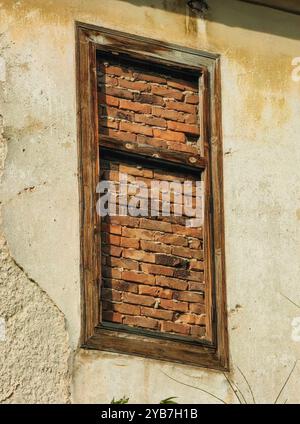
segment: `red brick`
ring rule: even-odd
[[[102,273],[104,277],[116,279],[121,279],[121,271],[117,269],[113,268],[105,267],[102,269]]]
[[[107,301],[109,301],[120,302],[122,299],[122,293],[118,291],[110,289],[111,288],[103,288],[101,292],[101,297]]]
[[[99,77],[98,82],[99,80],[100,85],[110,85],[117,86],[118,84],[118,79],[115,77],[105,74],[103,76]]]
[[[119,78],[118,83],[119,86],[123,88],[125,88],[136,91],[150,91],[151,87],[151,85],[144,82],[130,81],[125,79]]]
[[[120,164],[119,168],[119,172],[125,173],[134,176],[143,176],[143,169],[140,169],[135,166],[125,165],[124,164]]]
[[[163,321],[161,326],[161,330],[164,332],[173,332],[185,335],[188,335],[190,331],[190,327],[188,325],[184,324],[180,324],[169,321]]]
[[[120,244],[120,246],[130,248],[138,249],[139,247],[139,241],[133,238],[121,237]]]
[[[156,235],[156,233],[145,229],[138,229],[122,228],[122,236],[131,238],[135,238],[138,240],[153,240]]]
[[[101,133],[110,137],[117,139],[119,139],[126,142],[135,142],[136,140],[136,135],[132,133],[117,131],[113,129],[107,128],[103,128],[101,131]]]
[[[189,290],[194,291],[198,291],[205,292],[205,286],[204,282],[195,282],[191,281],[193,282],[189,282]]]
[[[142,307],[141,310],[141,315],[143,315],[154,318],[166,320],[170,320],[170,322],[173,318],[174,313],[171,311],[166,311],[166,310],[150,308],[146,307]]]
[[[163,243],[168,244],[180,246],[187,246],[188,242],[186,238],[178,235],[176,234],[170,234],[166,235],[156,235],[154,239]]]
[[[106,180],[110,180],[114,181],[119,182],[119,172],[115,170],[105,170],[101,175],[102,178]]]
[[[184,117],[184,122],[188,124],[197,124],[199,122],[199,118],[198,115],[194,114],[185,114]]]
[[[205,305],[202,303],[190,303],[189,306],[189,311],[193,313],[199,314],[204,314],[205,312]]]
[[[109,74],[112,75],[125,77],[129,78],[133,78],[133,73],[128,68],[117,66],[109,65],[104,68],[104,72]]]
[[[135,93],[134,96],[134,100],[137,102],[144,103],[152,105],[160,105],[160,106],[164,105],[164,101],[162,97],[153,95],[151,94],[139,94]]]
[[[111,311],[103,311],[102,315],[103,321],[113,322],[118,323],[122,323],[122,316],[120,313]]]
[[[149,219],[141,218],[140,221],[140,228],[158,231],[171,233],[172,231],[172,226],[171,224],[167,222],[163,222]]]
[[[119,127],[119,123],[120,122],[105,118],[101,118],[103,119],[100,119],[100,127],[104,127],[118,129]]]
[[[183,98],[183,93],[172,88],[161,86],[154,86],[153,84],[152,89],[152,93],[159,96],[172,98],[181,101]]]
[[[153,135],[153,131],[152,128],[145,125],[141,125],[139,124],[122,121],[121,123],[120,121],[120,130],[123,131],[127,131],[132,132],[138,134],[143,134],[147,136],[151,136]]]
[[[122,121],[121,123],[120,121],[120,130],[123,131],[127,131],[132,132],[136,134],[143,134],[151,137],[153,133],[153,132],[152,128],[145,125],[142,125],[134,123]]]
[[[206,316],[205,314],[199,315],[188,313],[187,314],[183,314],[178,317],[175,322],[177,323],[181,323],[193,325],[205,325],[206,321]]]
[[[135,121],[138,122],[158,127],[166,128],[167,126],[167,122],[166,120],[162,118],[158,118],[151,116],[136,114],[135,117]]]
[[[192,250],[186,247],[176,246],[175,245],[172,249],[172,254],[182,257],[187,258],[191,258],[193,257],[192,254],[193,253]]]
[[[103,248],[102,249],[103,253],[109,254],[109,255],[117,257],[120,257],[122,252],[122,248],[116,246],[110,245],[105,245],[101,247]]]
[[[167,299],[172,299],[173,295],[173,291],[169,289],[164,289],[160,287],[154,286],[140,285],[138,289],[140,294],[144,295],[148,295],[160,298]]]
[[[131,92],[125,89],[122,89],[114,87],[107,87],[109,86],[105,87],[105,95],[109,95],[114,97],[121,98],[129,100],[132,100],[134,96],[135,95]]]
[[[138,72],[137,74],[135,71],[134,76],[134,78],[137,80],[145,81],[150,82],[161,84],[166,82],[166,78],[160,76],[143,73]]]
[[[195,282],[199,282],[203,281],[204,275],[204,273],[203,272],[189,271],[188,279],[191,281]]]
[[[184,123],[176,122],[172,121],[168,121],[167,126],[168,124],[168,129],[175,131],[178,131],[183,133],[187,133],[198,136],[199,134],[199,127],[196,125],[192,125]]]
[[[187,94],[185,98],[185,102],[188,103],[196,105],[199,104],[199,96],[195,94]]]
[[[167,101],[166,106],[169,109],[188,113],[195,114],[197,113],[197,109],[196,106],[184,103],[183,102]]]
[[[154,128],[153,131],[154,137],[169,141],[180,142],[184,143],[186,139],[185,138],[185,134],[183,133],[172,131],[166,130],[162,130]]]
[[[104,109],[103,116],[105,116],[117,119],[122,119],[130,121],[133,121],[134,119],[134,113],[132,112],[127,111],[123,111],[117,108],[111,107],[105,107]]]
[[[171,87],[173,87],[183,91],[190,91],[197,92],[199,88],[198,87],[198,80],[197,82],[177,79],[172,78],[167,81],[167,85]]]
[[[121,277],[123,279],[126,281],[130,281],[134,282],[141,283],[149,285],[154,285],[155,283],[155,277],[153,276],[142,273],[139,273],[135,271],[123,271]]]
[[[153,178],[153,171],[150,169],[146,169],[142,168],[142,169],[135,167],[137,166],[132,166],[124,165],[120,164],[119,168],[119,172],[126,173],[130,175],[131,176],[143,176],[149,178]],[[138,223],[135,225],[138,226]]]
[[[143,327],[144,328],[153,329],[157,329],[158,325],[159,325],[159,321],[156,320],[151,318],[145,317],[136,316],[134,317],[125,317],[123,323],[127,325]]]
[[[124,249],[123,252],[123,257],[128,258],[135,260],[144,262],[155,263],[155,254],[142,251],[143,250],[128,249]]]
[[[184,122],[185,120],[185,115],[181,112],[176,111],[167,109],[165,108],[154,106],[152,108],[152,115],[170,120],[181,122]]]
[[[164,244],[162,244],[158,242],[154,242],[145,240],[141,240],[141,249],[147,251],[162,253],[170,254],[171,252],[171,246],[168,246]]]
[[[119,99],[112,96],[106,95],[104,93],[100,93],[102,94],[99,94],[99,100],[101,104],[104,104],[108,106],[117,107],[119,106]]]
[[[120,225],[115,225],[106,223],[102,223],[101,228],[102,231],[108,232],[115,235],[121,235],[122,229]]]
[[[189,302],[190,303],[203,303],[204,299],[204,298],[203,294],[187,291],[181,291],[179,292],[175,292],[173,296],[176,300]]]
[[[125,292],[123,295],[123,301],[126,303],[141,305],[146,306],[154,306],[156,300],[154,297],[148,296],[144,296],[139,294],[127,293]]]
[[[102,240],[106,243],[110,245],[120,246],[120,236],[112,234],[106,233],[102,233]]]
[[[112,279],[103,279],[104,285],[106,287],[111,288],[115,290],[126,292],[138,293],[138,285],[135,284],[131,282],[126,282],[122,280]]]
[[[174,272],[174,276],[175,278],[184,279],[188,279],[190,272],[189,270],[183,269],[175,269]]]
[[[113,303],[111,307],[113,310],[122,314],[131,315],[140,315],[140,306],[135,305],[131,304],[121,303]]]
[[[150,114],[151,112],[151,106],[146,104],[142,104],[137,102],[134,102],[126,100],[120,100],[120,109],[124,109],[129,110],[136,112]]]
[[[159,286],[171,288],[177,290],[186,290],[188,286],[188,282],[183,280],[169,277],[156,275],[156,285],[160,285]]]
[[[119,224],[125,226],[134,227],[138,227],[139,223],[139,218],[132,217],[128,216],[111,216],[110,218],[109,216],[109,221],[113,224]]]
[[[175,224],[175,225],[172,226],[173,230],[174,233],[197,238],[201,238],[203,237],[202,232],[202,228],[192,228]]]
[[[173,276],[174,272],[175,271],[171,268],[159,265],[147,264],[141,264],[141,270],[146,273],[153,274],[157,274],[167,276]]]
[[[188,264],[186,260],[171,255],[161,254],[156,254],[155,261],[156,264],[161,265],[173,267],[181,267],[186,268]]]
[[[139,270],[139,266],[138,262],[135,261],[130,259],[118,258],[113,257],[109,258],[106,259],[108,259],[107,264],[111,266],[112,267],[114,267],[122,269],[133,270],[137,271]]]
[[[199,271],[203,271],[204,269],[204,262],[201,261],[196,259],[192,259],[190,262],[190,269],[192,270]]]

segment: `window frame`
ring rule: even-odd
[[[220,56],[196,50],[82,23],[76,23],[77,98],[78,119],[79,191],[80,196],[81,310],[81,347],[136,355],[222,370],[229,370],[225,273],[223,190],[223,164],[221,118],[221,85]],[[124,53],[135,59],[155,62],[169,67],[194,70],[202,74],[199,80],[200,110],[200,131],[202,139],[199,161],[199,167],[205,167],[205,211],[204,242],[208,253],[205,257],[205,272],[208,289],[206,296],[206,308],[208,316],[208,340],[198,342],[168,338],[158,333],[150,337],[141,330],[125,331],[101,324],[100,302],[101,250],[100,218],[96,212],[97,195],[96,188],[100,174],[96,57],[98,50],[103,51]],[[190,157],[180,154],[176,160],[188,162]]]

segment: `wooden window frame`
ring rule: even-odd
[[[82,307],[81,348],[102,350],[142,356],[221,370],[229,370],[225,273],[223,194],[223,163],[221,121],[221,87],[220,56],[213,54],[103,28],[76,22],[77,95],[78,109],[78,142],[80,199],[81,303]],[[173,155],[169,158],[169,153],[150,148],[138,153],[146,156],[159,157],[164,160],[177,161],[183,165],[205,169],[205,219],[204,234],[204,243],[208,252],[206,259],[205,279],[209,287],[206,297],[206,306],[209,317],[208,340],[200,341],[167,337],[159,332],[152,336],[141,330],[124,331],[113,326],[101,325],[100,299],[101,253],[100,220],[96,210],[97,197],[96,188],[99,181],[99,143],[96,60],[97,50],[108,52],[117,52],[139,60],[150,61],[177,69],[198,71],[201,76],[199,80],[199,90],[201,109],[200,124],[202,141],[199,158],[189,154]],[[101,137],[100,144],[107,148],[115,148],[114,141]],[[117,144],[118,149],[130,153],[130,146]]]

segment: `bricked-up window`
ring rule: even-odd
[[[83,322],[82,336],[83,346],[223,369],[228,368],[227,351],[222,198],[222,164],[220,128],[220,87],[218,57],[101,29],[97,30],[78,25],[78,58],[82,199],[82,238]],[[152,197],[158,186],[160,191],[155,201]],[[202,200],[199,214],[199,186]],[[187,196],[185,190],[189,183],[190,190]],[[113,202],[103,202],[104,198]]]
[[[198,338],[206,338],[206,317],[203,242],[202,227],[190,228],[188,224],[189,217],[172,215],[175,204],[173,197],[170,207],[170,216],[151,216],[151,199],[147,202],[148,210],[143,213],[143,217],[121,216],[106,216],[102,223],[102,321],[142,328],[149,330]],[[157,149],[167,149],[172,160],[172,152],[199,154],[198,140],[200,135],[199,124],[199,77],[172,71],[162,67],[154,67],[149,72],[149,66],[116,60],[112,57],[106,57],[102,54],[97,59],[100,136],[112,138],[116,143],[115,150],[118,150],[118,143],[131,142],[137,154],[135,162],[127,163],[125,154],[116,160],[100,160],[100,178],[118,182],[120,173],[126,174],[131,185],[142,180],[150,189],[152,180],[181,183],[201,178],[200,170],[180,170],[180,165],[176,164],[171,172],[169,161],[151,165],[151,160],[149,156],[146,166],[139,158],[139,148],[149,145]],[[158,213],[162,212],[160,203]]]

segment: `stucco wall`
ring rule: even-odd
[[[1,195],[1,231],[2,235],[0,317],[6,320],[6,341],[0,341],[1,374],[0,402],[108,402],[114,397],[129,396],[133,402],[156,402],[168,396],[178,396],[178,402],[218,402],[215,398],[183,383],[209,391],[227,402],[238,402],[222,373],[134,357],[78,349],[80,323],[79,234],[74,21],[80,21],[222,54],[222,65],[226,254],[231,368],[230,378],[237,383],[249,403],[252,397],[239,369],[244,373],[258,402],[273,402],[294,364],[300,357],[300,340],[296,317],[300,316],[300,309],[285,297],[300,305],[299,283],[300,267],[300,201],[299,180],[300,84],[291,79],[291,60],[300,54],[300,17],[235,1],[210,0],[211,12],[206,22],[191,15],[182,0],[63,0],[54,2],[49,0],[3,0],[0,5],[1,58],[0,63],[0,113],[3,118],[3,136],[1,140],[1,160],[3,164]],[[299,363],[278,402],[299,402],[300,381]]]

